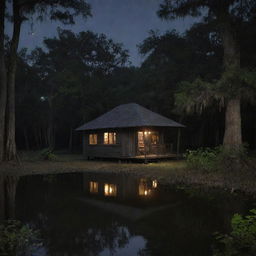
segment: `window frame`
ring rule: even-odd
[[[99,182],[94,181],[90,181],[89,184],[89,189],[90,193],[95,194],[99,193]]]
[[[103,144],[106,145],[116,145],[117,143],[117,133],[115,132],[104,132],[103,135]],[[110,134],[112,134],[112,139],[111,137],[112,143],[110,143],[110,136],[111,138]],[[106,136],[107,134],[107,138]]]
[[[115,184],[108,183],[104,183],[104,196],[107,197],[116,197],[117,195],[117,185]]]
[[[160,144],[160,135],[158,131],[155,131],[151,133],[151,145],[155,145],[156,146]],[[153,140],[153,135],[155,138],[155,140]]]
[[[137,133],[138,147],[140,148],[144,148],[145,144],[144,131],[138,131]]]
[[[96,133],[90,133],[89,136],[89,143],[87,144],[92,145],[97,145],[98,143],[98,134]],[[92,142],[94,143],[91,143]]]

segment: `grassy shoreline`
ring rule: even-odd
[[[0,173],[7,175],[22,176],[31,175],[54,174],[78,172],[85,172],[126,173],[142,177],[157,179],[161,184],[168,185],[181,185],[191,187],[213,188],[217,188],[232,191],[230,192],[239,191],[244,192],[244,193],[256,195],[256,171],[252,168],[248,168],[242,171],[224,171],[208,172],[197,170],[191,170],[187,168],[185,161],[163,161],[156,163],[143,164],[141,163],[120,163],[112,161],[84,161],[81,155],[58,155],[57,161],[46,161],[30,158],[23,158],[20,165],[13,163],[8,163],[0,164]]]

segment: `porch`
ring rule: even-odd
[[[173,153],[169,153],[165,154],[157,154],[141,155],[133,157],[136,159],[142,159],[140,160],[147,159],[151,159],[149,160],[156,159],[175,159],[180,157],[180,155]]]
[[[180,158],[180,128],[176,129],[176,131],[173,130],[174,136],[168,139],[166,135],[170,134],[170,130],[162,129],[152,129],[146,128],[148,129],[140,129],[137,133],[137,140],[135,141],[136,149],[136,153],[133,159],[146,159],[150,160],[155,159],[175,159]]]

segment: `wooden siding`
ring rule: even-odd
[[[120,137],[122,146],[122,157],[131,157],[135,156],[135,151],[136,153],[135,147],[136,149],[135,138],[135,131],[134,129],[130,129],[128,130],[124,130],[120,133]]]
[[[84,132],[83,141],[83,148],[84,156],[89,159],[92,158],[134,158],[138,156],[144,155],[144,150],[143,152],[138,150],[138,131],[149,129],[152,131],[159,131],[159,144],[151,144],[148,150],[147,155],[151,154],[156,155],[165,155],[173,153],[171,149],[173,148],[173,144],[166,144],[166,135],[168,134],[166,130],[162,128],[145,128],[140,128],[112,129],[106,130],[90,131]],[[116,144],[104,144],[104,132],[116,132]],[[97,144],[93,145],[89,145],[89,134],[97,134]]]
[[[128,133],[121,130],[120,131],[112,130],[106,130],[104,131],[99,131],[101,132],[93,131],[88,133],[84,133],[84,154],[86,158],[114,158],[118,158],[123,157],[123,154],[125,150],[129,145],[129,141],[127,138],[127,145],[124,140]],[[104,144],[104,132],[116,132],[116,144]],[[90,145],[89,142],[89,134],[91,134],[92,133],[97,133],[98,137],[97,140],[98,144],[94,145]],[[129,156],[129,154],[126,155]]]

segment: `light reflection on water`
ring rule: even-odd
[[[141,236],[130,236],[128,229],[129,228],[124,227],[120,227],[120,229],[126,230],[125,231],[129,237],[128,242],[123,247],[119,247],[118,243],[118,239],[114,242],[115,244],[114,248],[110,249],[111,248],[104,248],[99,254],[99,256],[113,256],[111,255],[120,256],[126,256],[137,255],[141,252],[146,248],[146,240]],[[47,250],[45,247],[41,247],[37,249],[33,252],[33,256],[45,256],[49,255]],[[99,236],[98,239],[100,238]]]
[[[250,207],[250,200],[217,192],[199,193],[192,190],[179,190],[161,185],[158,181],[144,178],[137,178],[130,175],[85,173],[87,174],[71,174],[23,177],[20,181],[17,189],[16,208],[18,218],[40,230],[45,247],[39,249],[33,256],[49,256],[53,255],[78,256],[86,255],[101,256],[149,255],[202,256],[211,255],[213,238],[212,234],[216,231],[224,232],[228,231],[231,216],[236,212],[245,213]]]
[[[116,249],[113,253],[110,249],[106,248],[98,255],[100,256],[108,256],[112,255],[121,256],[127,256],[136,255],[144,249],[146,245],[146,240],[141,236],[132,236],[134,237],[130,237],[129,242],[124,246],[126,247]]]
[[[85,191],[87,191],[91,194],[98,195],[102,195],[112,197],[120,196],[121,194],[130,196],[132,194],[128,194],[128,190],[133,190],[132,192],[135,197],[138,192],[138,196],[149,196],[152,194],[153,190],[157,188],[157,184],[158,184],[157,180],[151,180],[143,178],[132,180],[134,181],[133,186],[129,186],[129,181],[128,183],[127,179],[120,182],[121,181],[115,181],[118,182],[114,184],[106,183],[105,184],[104,180],[96,181],[95,182],[95,177],[93,177],[94,180],[90,180],[90,178],[85,175],[84,176],[84,184],[83,184]]]

